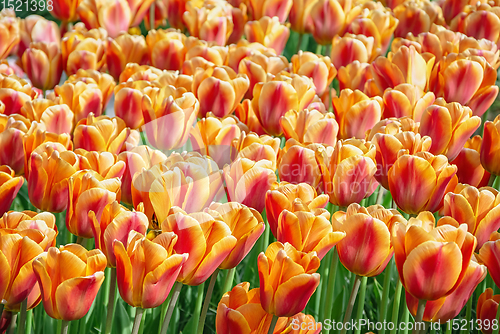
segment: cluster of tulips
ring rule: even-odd
[[[354,320],[370,317],[364,310],[367,287],[379,275],[384,276],[377,321],[404,321],[448,323],[461,314],[468,330],[481,329],[483,333],[498,333],[500,313],[500,176],[500,121],[491,107],[498,96],[497,70],[500,65],[500,3],[496,1],[362,0],[52,0],[49,11],[61,24],[34,14],[20,20],[12,8],[0,11],[0,333],[32,333],[34,308],[41,302],[47,315],[59,321],[60,333],[80,332],[112,334],[118,296],[136,311],[130,327],[133,334],[143,333],[149,309],[154,309],[159,334],[180,332],[174,315],[183,286],[198,286],[193,325],[184,333],[253,334],[308,334],[346,332],[347,327],[323,328],[324,322],[341,312],[340,324]],[[258,287],[242,280],[243,267],[252,267]],[[105,312],[105,322],[97,325],[87,316],[93,312]],[[339,299],[336,286],[353,291],[347,300]],[[105,306],[95,306],[98,292],[106,290]],[[215,301],[215,321],[206,315]],[[226,274],[222,284],[217,282],[220,271]],[[339,277],[343,267],[352,274]]]

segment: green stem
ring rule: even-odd
[[[76,243],[82,246],[83,247],[85,247],[85,239],[82,237],[78,236],[77,239]]]
[[[328,281],[325,279],[319,281],[320,283],[313,295],[314,301],[314,315],[318,314],[319,319],[325,319],[325,308],[323,307],[325,304],[325,300],[328,296],[324,293],[327,289],[327,285]],[[320,268],[319,268],[318,272],[322,278],[329,277],[329,269],[328,265],[332,254],[328,252],[321,260]]]
[[[155,3],[153,2],[150,7],[149,13],[150,29],[151,30],[155,29]]]
[[[201,283],[203,284],[198,285],[197,292],[197,297],[195,303],[195,308],[193,314],[193,319],[199,319],[200,317],[203,300],[204,291],[204,287],[205,283]],[[198,323],[196,323],[194,327],[194,331],[192,332],[196,333],[198,332],[197,327]]]
[[[144,309],[142,308],[137,307],[136,310],[132,332],[132,334],[138,334],[144,311]]]
[[[144,332],[145,326],[145,322],[148,311],[148,309],[146,309],[143,314],[141,318],[140,327],[139,325],[139,330],[138,334],[143,334]]]
[[[359,293],[358,307],[356,317],[357,322],[361,319],[362,319],[365,302],[366,289],[367,283],[367,277],[362,277],[361,282]],[[355,334],[360,334],[361,328],[357,328],[355,332]]]
[[[385,272],[383,287],[381,303],[379,317],[379,322],[383,323],[386,318],[387,313],[388,301],[392,271],[394,260],[395,259],[391,259],[386,267]],[[385,327],[384,325],[380,332],[380,334],[385,334]],[[381,187],[380,190],[382,192],[384,188]]]
[[[272,319],[268,332],[268,334],[273,334],[278,320],[278,317],[275,315],[273,315]]]
[[[169,294],[166,301],[162,304],[160,312],[160,319],[158,329],[158,334],[161,334],[162,327],[162,323],[161,319],[165,319],[166,314],[168,306],[169,306],[171,298],[172,298],[173,290]]]
[[[181,289],[183,285],[182,282],[177,282],[174,284],[172,297],[169,303],[166,315],[163,324],[161,332],[161,334],[167,334],[167,332],[172,315],[180,293]]]
[[[211,277],[203,305],[203,307],[199,318],[197,334],[203,334],[204,327],[207,313],[215,284],[216,282],[219,271],[218,267],[211,276]]]
[[[351,316],[352,312],[362,279],[362,277],[358,275],[357,274],[354,280],[354,281],[352,290],[343,322],[344,324],[341,334],[345,334],[347,332],[347,328],[346,324],[351,320]]]
[[[270,228],[268,222],[267,224],[267,219],[265,219],[265,225],[266,223],[265,229],[262,235],[261,234],[262,241],[261,248],[261,252],[263,252],[265,253],[269,243],[269,238]]]
[[[68,331],[70,322],[66,320],[63,320],[61,325],[61,329],[60,333],[63,334],[68,334]]]
[[[452,332],[451,321],[448,321],[447,324],[447,326],[445,334],[452,334]]]
[[[321,55],[322,50],[323,46],[320,44],[318,44],[316,49],[316,53],[317,55]]]
[[[299,33],[298,42],[296,50],[296,54],[301,50],[301,46],[303,38],[303,33]]]
[[[17,317],[18,317],[17,313],[13,313],[15,314],[12,314],[11,322],[8,333],[10,334],[14,334],[16,326],[17,321]]]
[[[406,299],[406,295],[404,291],[403,292],[404,296],[403,311],[401,323],[402,322],[408,325],[409,321],[409,310],[407,306]],[[409,329],[408,330],[408,326],[405,326],[405,328],[402,332],[403,334],[407,334]]]
[[[108,300],[107,311],[106,321],[105,334],[110,334],[112,329],[113,320],[115,303],[116,281],[116,268],[111,268],[110,271]]]
[[[2,316],[4,308],[4,304],[2,303],[0,303],[0,319]]]
[[[226,270],[226,274],[222,291],[223,294],[231,290],[232,288],[234,278],[236,270],[235,268],[231,268],[231,269]]]
[[[329,276],[328,277],[328,282],[326,294],[326,300],[324,309],[325,309],[324,317],[322,318],[323,322],[326,318],[331,318],[333,306],[334,298],[334,290],[336,278],[339,259],[337,249],[338,248],[334,247],[331,260]],[[331,330],[325,330],[325,334],[329,334]]]
[[[382,205],[384,200],[384,196],[386,191],[382,186],[379,186],[379,191],[377,195],[376,205],[377,204]]]
[[[28,312],[27,310],[26,323],[26,329],[25,333],[27,334],[31,334],[33,318],[33,310],[29,310]],[[1,316],[1,312],[0,314]]]
[[[472,332],[472,328],[469,328],[470,323],[469,322],[471,318],[472,312],[472,304],[473,296],[471,295],[466,305],[466,312],[467,328],[469,329],[463,329],[459,332],[462,334],[463,332],[463,334]]]
[[[493,334],[499,334],[500,327],[497,321],[497,324],[496,329],[493,330]],[[500,307],[498,307],[495,319],[498,320],[500,319]]]
[[[488,184],[489,187],[493,187],[496,177],[496,175],[492,174],[491,173]]]
[[[394,329],[391,330],[390,334],[396,334],[397,328],[396,324],[398,324],[400,303],[402,290],[402,284],[399,278],[398,278],[396,286],[394,301],[393,305],[392,318],[391,320],[394,325],[395,323]]]
[[[330,57],[331,47],[333,45],[329,44],[325,46],[323,50],[324,52],[324,56],[326,56]]]
[[[20,318],[19,325],[17,332],[17,334],[25,334],[26,323],[27,311],[27,297],[21,304]]]
[[[420,324],[422,321],[425,310],[425,308],[427,301],[423,299],[420,299],[418,303],[417,313],[415,319],[415,325],[412,331],[412,334],[418,334],[420,331]]]

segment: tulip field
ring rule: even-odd
[[[500,333],[500,105],[498,71],[500,64],[500,0],[0,0],[0,334],[353,334]]]

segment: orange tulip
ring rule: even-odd
[[[139,80],[135,81],[129,80],[116,86],[114,90],[115,94],[115,102],[114,106],[115,114],[118,117],[124,122],[126,126],[132,129],[138,129],[145,124],[144,123],[142,100],[144,95],[152,95],[159,90],[159,84],[155,82],[151,82],[144,80]]]
[[[407,116],[413,118],[415,121],[420,122],[426,108],[433,104],[435,100],[435,96],[434,93],[430,92],[425,93],[419,86],[403,83],[391,88],[387,88],[383,94],[383,118],[388,118],[392,117],[399,118]]]
[[[77,8],[82,0],[53,0],[52,4],[52,10],[48,12],[54,17],[62,21],[67,22],[72,22],[78,20]]]
[[[42,299],[45,310],[50,317],[57,319],[62,319],[67,321],[80,319],[88,312],[96,296],[98,291],[104,280],[104,270],[106,267],[106,258],[100,250],[93,250],[89,251],[77,244],[68,244],[59,248],[51,247],[48,251],[37,258],[33,263],[33,269],[42,291]]]
[[[249,132],[248,136],[245,132],[242,132],[241,136],[233,140],[232,145],[235,149],[234,155],[234,159],[241,158],[246,158],[254,161],[267,160],[271,162],[271,169],[276,169],[277,156],[279,151],[280,142],[279,138],[275,138],[267,135],[258,136],[254,133]]]
[[[104,29],[99,30],[93,29],[81,36],[65,36],[62,41],[63,68],[64,68],[68,75],[74,74],[80,69],[84,69],[101,70],[106,63],[105,51],[107,34]],[[67,35],[72,33],[72,32],[65,34]]]
[[[189,137],[191,129],[198,113],[200,104],[194,94],[187,92],[182,88],[175,89],[173,86],[165,86],[152,95],[151,100],[146,94],[143,98],[143,112],[145,125],[144,128],[149,143],[155,148],[162,150],[170,150],[182,147],[187,141]],[[162,131],[167,128],[172,130],[167,132]]]
[[[385,268],[388,263],[392,258],[394,251],[390,236],[390,232],[396,223],[406,223],[406,221],[398,211],[386,209],[379,205],[374,205],[367,208],[362,207],[357,204],[351,204],[347,209],[346,214],[341,216],[337,215],[333,217],[333,224],[335,228],[344,233],[345,237],[338,242],[337,248],[340,261],[347,269],[356,275],[370,277],[379,275]]]
[[[482,2],[458,3],[463,5],[462,9],[462,13],[458,13],[450,22],[450,28],[455,31],[461,32],[468,36],[472,37],[479,40],[482,39],[486,39],[498,43],[500,36],[500,30],[498,26],[500,19],[499,15],[495,8],[497,5],[491,2],[492,6],[485,1],[480,1]]]
[[[30,127],[29,121],[20,115],[15,114],[11,116],[0,114],[0,145],[2,149],[0,152],[0,165],[7,165],[14,170],[15,174],[22,174],[24,167],[24,159],[23,138]]]
[[[337,143],[338,124],[333,113],[329,113],[323,114],[317,110],[311,110],[305,109],[299,112],[293,110],[289,111],[281,118],[280,123],[286,139],[292,138],[303,144],[315,143],[333,146]]]
[[[275,50],[266,47],[260,43],[251,43],[244,39],[240,39],[237,43],[227,46],[227,48],[221,49],[219,48],[220,51],[224,51],[225,57],[225,61],[229,67],[238,72],[238,68],[240,61],[246,57],[248,57],[259,54],[264,54],[270,56],[277,56]],[[214,48],[215,46],[211,47]]]
[[[280,22],[283,23],[286,21],[289,14],[291,10],[293,0],[246,0],[245,2],[247,5],[251,16],[253,20],[258,20],[265,16],[272,17],[277,16]]]
[[[31,93],[31,88],[29,84],[24,80],[18,78],[14,76],[8,76],[0,75],[0,108],[3,114],[8,115],[19,114],[22,107],[25,103],[32,100]]]
[[[480,150],[482,142],[482,139],[478,134],[467,141],[457,156],[451,163],[457,166],[457,175],[459,183],[468,184],[478,188],[483,187],[488,185],[490,177],[490,173],[485,170],[481,163],[480,154]]]
[[[277,180],[272,164],[269,160],[261,160],[256,162],[246,158],[238,158],[229,165],[225,165],[223,174],[227,189],[228,200],[238,202],[252,208],[260,212],[264,209],[265,203],[265,199],[257,194],[262,194],[271,189],[272,184]]]
[[[150,59],[152,65],[160,69],[175,70],[180,70],[185,59],[186,52],[185,45],[186,36],[178,31],[172,29],[164,30],[160,29],[158,30],[150,30],[146,38],[147,45],[149,50]]]
[[[260,123],[252,107],[251,100],[245,99],[236,107],[234,115],[244,124],[246,125],[249,131],[255,133],[259,135],[264,135],[265,132]]]
[[[428,152],[418,152],[413,155],[405,154],[401,152],[398,158],[388,172],[388,178],[389,188],[395,202],[402,211],[411,214],[416,214],[422,211],[429,211],[434,212],[440,208],[442,204],[444,195],[449,191],[452,190],[457,182],[455,175],[457,171],[457,167],[448,163],[448,159],[443,155],[434,155]]]
[[[347,66],[356,60],[362,63],[371,63],[381,53],[380,49],[374,46],[375,41],[373,37],[368,37],[364,35],[354,35],[346,32],[342,37],[338,35],[333,38],[332,45],[331,56],[332,62],[337,69],[343,66]]]
[[[367,63],[361,63],[357,60],[354,60],[353,62],[345,66],[338,68],[337,78],[339,82],[339,89],[342,90],[348,88],[352,90],[359,90],[364,91],[366,82],[370,79],[372,79],[371,66]]]
[[[83,149],[76,149],[75,152],[78,155],[80,167],[78,168],[81,170],[90,170],[94,171],[100,175],[104,179],[118,178],[121,179],[125,171],[126,167],[126,163],[123,161],[117,159],[117,156],[109,152],[105,152],[87,151]]]
[[[258,259],[258,267],[260,283],[260,296],[261,304],[264,310],[269,313],[278,316],[285,316],[290,317],[302,311],[319,284],[320,276],[316,271],[319,267],[320,261],[315,252],[306,253],[296,250],[291,244],[287,243],[283,244],[279,242],[275,242],[268,247],[265,253],[260,253]],[[287,271],[287,268],[294,268],[293,270]],[[286,272],[286,275],[282,275],[281,272]]]
[[[200,107],[199,116],[204,118],[207,112],[211,112],[218,117],[223,117],[233,112],[244,96],[249,86],[250,82],[246,75],[238,75],[230,68],[225,66],[223,67],[211,67],[205,70],[201,69],[197,69],[194,75],[193,82],[193,91],[200,102]]]
[[[432,138],[410,131],[406,131],[393,134],[380,133],[376,133],[370,141],[376,146],[376,155],[375,159],[377,164],[377,173],[374,175],[377,180],[385,189],[389,189],[388,173],[390,169],[394,164],[398,158],[399,151],[403,150],[409,154],[413,154],[424,151],[429,151],[432,142]]]
[[[342,231],[333,231],[332,225],[327,217],[321,214],[316,215],[311,212],[303,211],[291,212],[285,209],[280,215],[278,221],[278,225],[276,237],[278,242],[285,243],[289,243],[299,251],[307,253],[315,252],[320,260],[337,244],[346,237],[346,233]]]
[[[54,86],[58,84],[60,80],[62,72],[62,59],[61,52],[58,45],[55,43],[48,43],[38,42],[36,43],[31,43],[22,56],[23,67],[26,73],[35,87],[45,90],[54,88]]]
[[[57,104],[51,100],[43,99],[38,99],[27,102],[21,110],[22,113],[27,115],[30,120],[37,122],[43,127],[45,131],[58,135],[63,134],[71,134],[72,132],[74,120],[74,114],[66,104]]]
[[[35,151],[31,155],[29,163],[28,190],[29,197],[32,204],[39,209],[52,212],[62,212],[67,208],[68,200],[68,178],[75,174],[77,170],[77,155],[70,151],[59,152],[50,147],[39,153]]]
[[[429,32],[432,24],[443,25],[445,24],[441,7],[435,3],[425,0],[405,1],[393,9],[394,15],[399,22],[394,33],[394,37],[405,37],[410,32],[415,36],[421,33]]]
[[[232,6],[225,2],[205,2],[201,8],[197,7],[193,1],[188,1],[186,5],[186,10],[183,14],[182,18],[191,36],[197,37],[208,42],[213,42],[218,45],[223,46],[226,44],[233,31],[234,25],[231,12]]]
[[[236,202],[231,202],[223,204],[217,203],[212,203],[207,211],[210,214],[215,218],[223,221],[229,226],[231,233],[237,240],[234,248],[224,261],[220,264],[219,268],[226,269],[235,268],[248,254],[264,231],[265,225],[259,212],[253,209]]]
[[[88,29],[102,28],[106,30],[109,36],[113,38],[117,37],[120,33],[128,31],[132,15],[128,2],[124,0],[82,0],[77,9],[80,18]]]
[[[1,198],[0,213],[2,215],[8,211],[11,205],[24,182],[24,178],[20,176],[15,178],[15,172],[10,167],[6,165],[2,165],[0,168],[0,200]]]
[[[332,102],[335,115],[339,125],[339,138],[346,139],[354,137],[360,139],[365,138],[365,133],[373,127],[381,119],[383,103],[380,97],[370,98],[360,91],[353,91],[349,89],[341,90],[339,97],[333,97]]]
[[[178,241],[173,247],[174,252],[178,254],[186,253],[190,255],[185,262],[176,280],[187,285],[199,285],[208,279],[217,268],[227,257],[235,247],[237,240],[231,233],[230,227],[222,221],[214,218],[208,214],[203,212],[188,214],[177,208],[174,212],[166,218],[161,224],[162,232],[159,237],[166,232],[173,232],[179,237]]]
[[[108,37],[108,43],[106,51],[106,57],[107,67],[111,75],[117,80],[118,80],[125,67],[129,63],[145,64],[147,62],[148,58],[146,41],[144,37],[139,35],[129,35],[128,33],[124,33],[113,39]]]
[[[117,154],[134,147],[139,143],[140,136],[137,130],[132,130],[126,127],[125,123],[118,117],[111,118],[107,116],[94,117],[91,112],[87,117],[78,122],[74,131],[74,140],[75,148],[82,148],[88,151],[106,151]]]
[[[500,284],[500,268],[497,260],[500,248],[500,236],[498,232],[494,231],[490,237],[490,241],[485,242],[479,250],[479,259],[483,264],[487,266],[489,274],[498,287]]]
[[[481,120],[478,116],[472,116],[472,111],[470,108],[461,106],[459,103],[446,103],[442,98],[438,98],[433,105],[427,108],[422,116],[420,124],[420,133],[425,136],[432,137],[432,144],[429,151],[434,154],[443,154],[447,156],[450,161],[456,157],[467,140],[480,126]]]
[[[158,236],[152,241],[148,240],[145,236],[137,232],[131,231],[128,237],[127,247],[119,240],[113,241],[113,248],[116,255],[117,281],[118,288],[121,296],[129,305],[142,308],[154,308],[159,306],[166,300],[171,289],[188,257],[187,254],[176,254],[174,250],[178,240],[177,235],[172,232],[163,233]]]
[[[416,134],[418,133],[419,127],[420,124],[409,117],[403,117],[399,118],[386,118],[375,124],[373,128],[367,133],[366,140],[372,141],[377,133],[384,134],[388,134],[395,135],[402,132],[412,132]]]
[[[292,56],[292,71],[297,74],[306,76],[311,78],[316,88],[316,94],[321,97],[327,90],[337,73],[337,71],[328,57],[322,57],[310,52],[303,52],[300,50],[296,55]]]
[[[59,27],[56,22],[48,20],[41,16],[37,15],[29,15],[19,23],[20,41],[17,48],[17,56],[22,59],[22,55],[32,42],[44,42],[49,43],[54,42],[59,45],[61,41],[61,33]]]
[[[308,32],[308,24],[309,14],[311,9],[315,2],[314,0],[293,0],[291,9],[288,18],[292,29],[300,34],[304,34],[304,33]]]
[[[325,213],[324,208],[328,202],[328,196],[324,194],[317,195],[316,190],[311,185],[304,183],[293,184],[283,181],[282,181],[266,192],[265,205],[268,222],[274,236],[277,236],[278,224],[278,220],[282,212],[286,210],[293,213],[295,208],[295,204],[298,200],[316,215]]]
[[[500,165],[499,161],[500,153],[500,116],[497,116],[493,122],[489,121],[486,121],[484,127],[483,140],[481,146],[480,152],[481,162],[485,170],[492,174],[496,175],[500,175]]]
[[[96,116],[100,116],[102,112],[103,96],[98,86],[92,83],[88,84],[80,81],[75,83],[65,83],[60,86],[56,86],[54,90],[56,96],[60,97],[60,102],[69,106],[75,116],[75,122],[79,122],[81,120],[86,118],[91,113]]]
[[[14,17],[0,17],[0,59],[7,58],[15,46],[19,43],[20,39],[20,33],[18,20]]]
[[[340,141],[336,145],[329,161],[325,161],[320,164],[323,175],[322,174],[325,192],[329,195],[331,204],[342,206],[347,206],[353,203],[359,203],[363,199],[370,196],[378,186],[375,176],[377,169],[375,162],[376,149],[374,145],[363,140],[351,139]]]
[[[163,1],[159,0],[154,0],[150,7],[154,5],[154,11],[153,22],[149,22],[151,21],[151,19],[150,15],[145,15],[144,18],[144,22],[146,30],[149,31],[166,25],[167,10]]]
[[[496,326],[498,326],[498,320],[496,317],[497,312],[500,301],[500,295],[494,295],[493,288],[487,288],[479,297],[477,302],[476,315],[477,319],[481,321],[484,325],[480,332],[487,334],[493,334],[493,327],[496,320]],[[488,326],[485,325],[488,324]]]
[[[441,96],[448,102],[457,102],[472,109],[474,115],[481,116],[491,105],[498,94],[498,88],[495,84],[497,76],[496,72],[483,57],[477,56],[467,56],[463,54],[449,54],[435,65],[429,80],[429,89],[433,91],[437,96]],[[468,79],[466,82],[462,79],[465,75]]]
[[[130,205],[133,203],[131,190],[133,177],[137,172],[141,172],[143,168],[148,169],[157,164],[164,161],[168,157],[158,150],[154,150],[147,146],[143,145],[144,146],[138,146],[123,152],[118,155],[118,160],[125,162],[125,168],[121,182],[121,201]]]
[[[310,17],[306,20],[310,20],[310,29],[312,30],[312,34],[317,43],[324,45],[331,44],[334,37],[343,33],[346,26],[346,17],[351,10],[351,1],[347,0],[342,1],[334,0],[320,0],[313,3],[309,13]]]
[[[190,37],[186,39],[186,61],[183,66],[182,70],[184,74],[194,75],[197,66],[200,67],[206,68],[210,67],[212,63],[217,66],[222,66],[229,62],[228,57],[228,47],[220,46],[194,37]],[[189,70],[186,66],[187,61],[195,60],[195,58],[198,62],[202,62],[198,65],[194,66]],[[206,65],[210,63],[210,66]]]
[[[279,123],[280,119],[288,110],[301,110],[306,108],[313,99],[315,94],[315,88],[311,79],[297,74],[293,74],[290,76],[278,75],[271,81],[256,84],[253,91],[252,107],[264,130],[269,134],[278,136],[283,132]]]
[[[285,25],[280,23],[279,18],[276,16],[272,17],[264,16],[257,21],[250,21],[245,24],[245,36],[250,43],[258,42],[275,50],[277,54],[282,54],[290,34],[289,28]]]
[[[450,225],[444,225],[434,228],[435,219],[430,212],[422,212],[415,218],[410,218],[407,224],[397,222],[392,229],[392,239],[395,255],[395,261],[401,281],[407,293],[420,300],[436,300],[450,295],[460,286],[470,264],[476,244],[475,236],[468,232],[465,223],[457,228]]]
[[[436,300],[426,302],[425,309],[423,316],[423,321],[445,323],[458,315],[469,299],[480,282],[483,281],[487,273],[486,267],[477,263],[473,257],[467,268],[464,278],[455,291],[446,297]],[[418,300],[410,294],[406,292],[406,300],[408,308],[413,316],[416,316],[418,305]],[[480,308],[478,306],[478,315],[477,319],[479,319],[479,312]],[[486,327],[486,323],[482,326]]]
[[[232,288],[232,290],[225,293],[218,304],[216,316],[216,331],[220,334],[266,333],[271,325],[272,316],[262,308],[260,298],[260,289],[256,288],[249,291],[250,284],[247,282],[243,282]],[[288,319],[284,317],[279,318],[275,328],[272,334],[279,334],[288,333],[287,327]]]
[[[27,210],[22,212],[10,211],[4,214],[0,219],[0,229],[7,229],[21,231],[32,229],[39,230],[43,235],[44,233],[43,243],[40,243],[43,249],[47,251],[49,247],[55,246],[57,230],[56,219],[52,213],[44,212],[39,213]]]

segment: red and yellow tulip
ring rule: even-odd
[[[285,25],[280,23],[279,17],[275,16],[274,17],[262,16],[259,20],[246,22],[244,30],[246,39],[251,43],[257,42],[262,44],[267,47],[274,49],[277,54],[281,54],[285,47],[290,34],[289,28]]]
[[[280,124],[287,140],[291,138],[305,145],[312,143],[322,144],[332,146],[336,145],[339,126],[333,113],[328,113],[324,114],[317,110],[312,109],[312,110],[305,109],[298,112],[294,110],[288,111],[280,120]]]
[[[494,295],[494,292],[492,288],[487,288],[478,298],[476,311],[477,315],[477,319],[482,321],[485,325],[489,322],[488,329],[484,328],[480,331],[485,334],[493,334],[493,321],[496,320],[496,316],[498,309],[500,301],[500,295]]]
[[[146,39],[141,35],[131,35],[127,33],[123,33],[113,39],[108,37],[108,44],[106,50],[106,60],[109,73],[113,76],[117,81],[128,63],[136,63],[140,65],[147,63],[148,59],[148,49],[146,43]]]
[[[483,139],[481,145],[480,154],[481,162],[485,170],[490,173],[496,175],[500,175],[500,165],[499,161],[500,157],[500,116],[497,116],[494,121],[486,121],[484,127]]]

